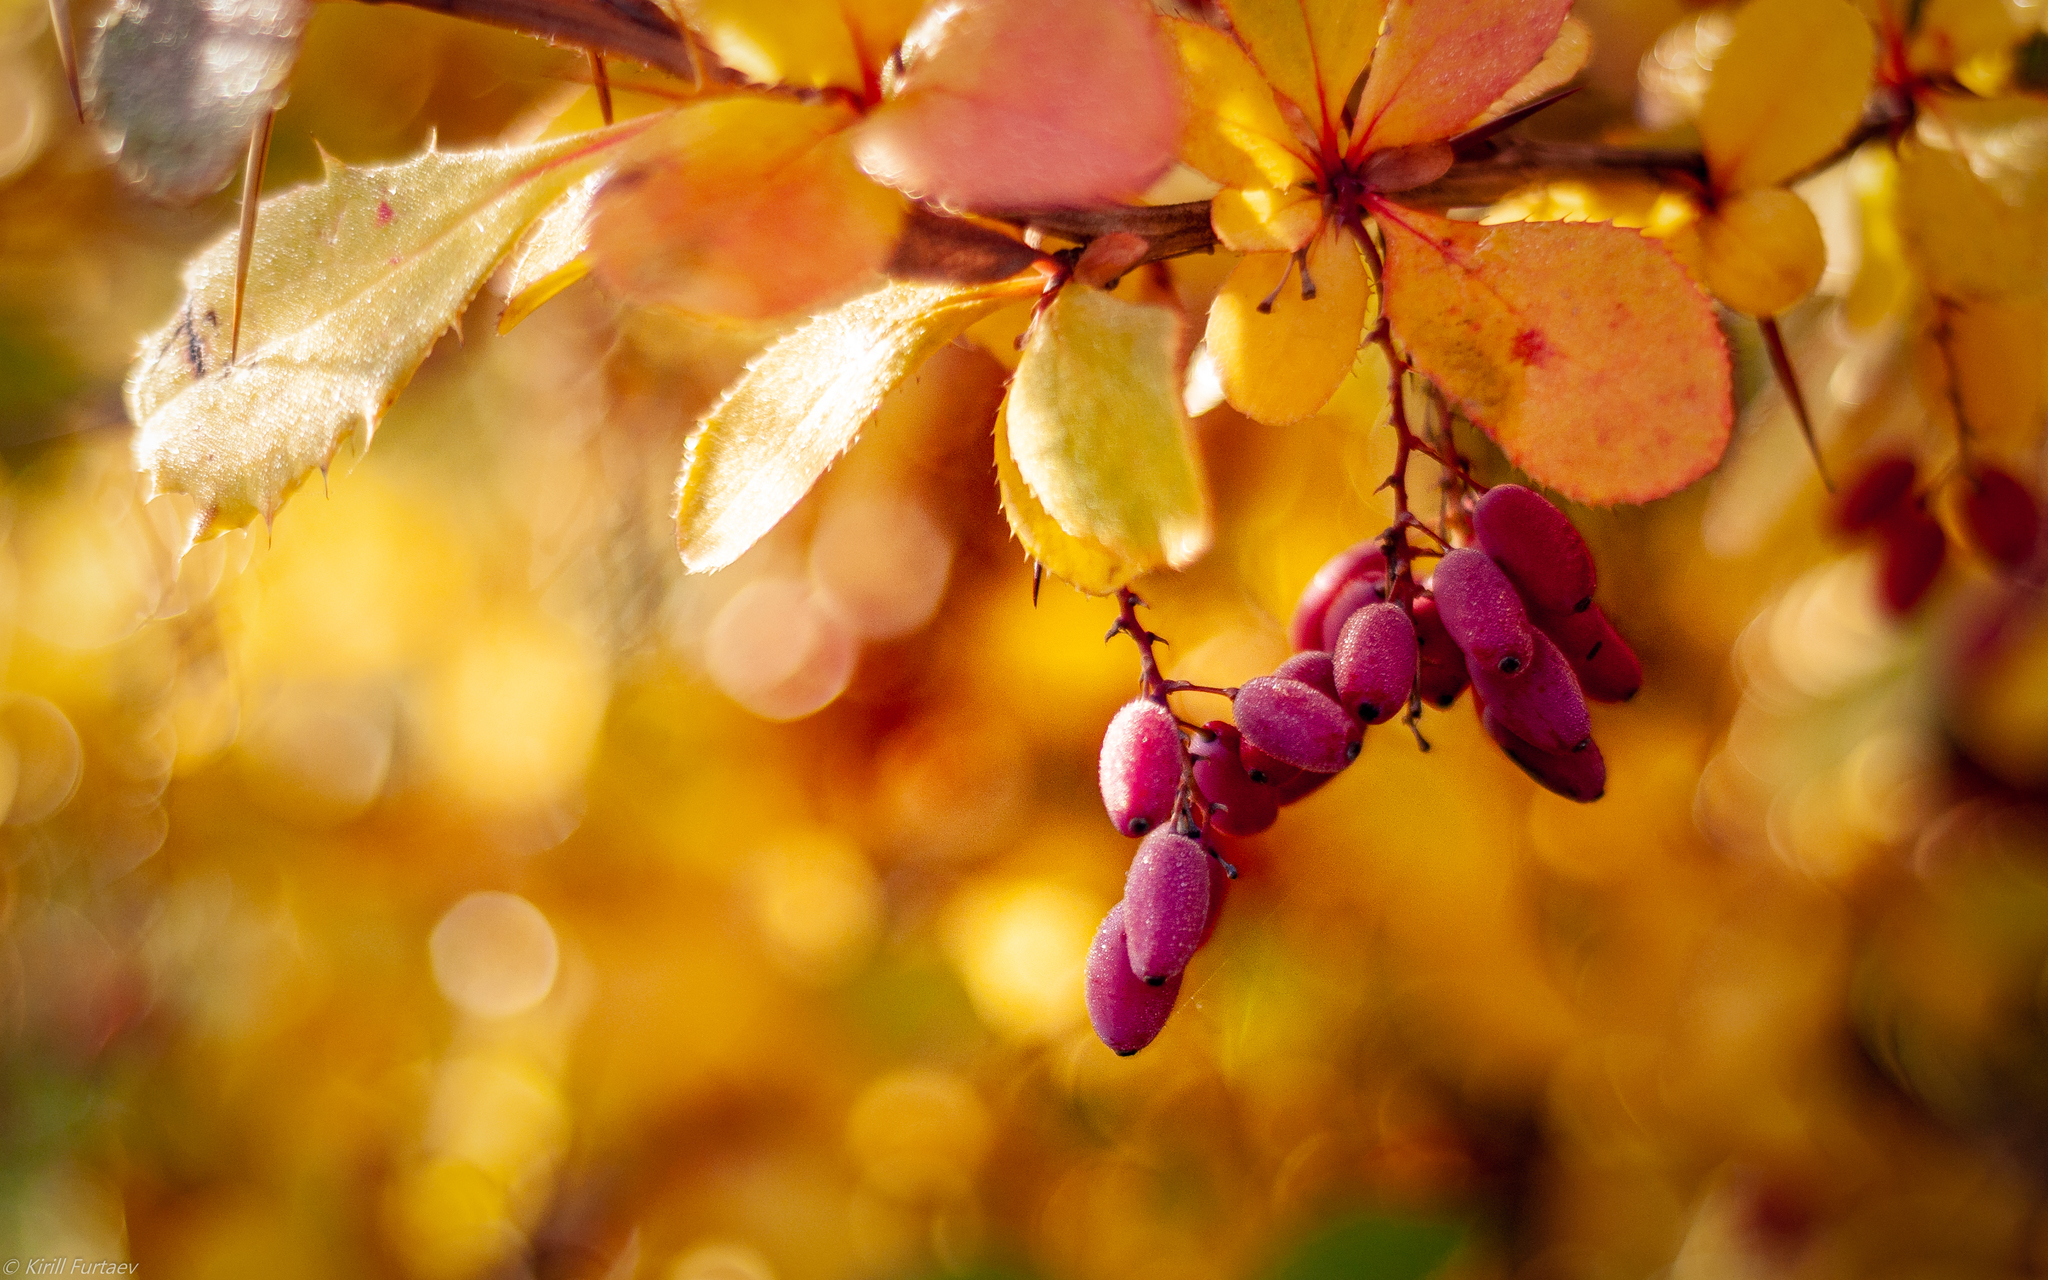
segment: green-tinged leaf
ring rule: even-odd
[[[383,411],[524,229],[636,128],[638,124],[521,147],[455,152],[431,151],[395,166],[353,167],[331,162],[325,180],[264,200],[254,247],[238,362],[225,368],[236,246],[232,233],[201,254],[186,269],[187,296],[170,324],[147,340],[125,388],[128,410],[138,429],[135,454],[159,491],[190,494],[200,508],[193,536],[204,537],[271,515],[312,471],[328,464],[343,439],[359,428],[365,445]]]
[[[997,414],[994,433],[994,448],[1000,501],[1011,531],[1030,556],[1057,577],[1085,593],[1105,595],[1139,577],[1145,567],[1128,562],[1104,545],[1069,535],[1053,520],[1020,476],[1010,451],[1006,401]]]
[[[1382,204],[1373,210],[1386,239],[1385,309],[1395,337],[1413,364],[1532,478],[1585,503],[1647,502],[1685,487],[1717,465],[1732,426],[1731,376],[1726,344],[1708,301],[1664,246],[1631,230],[1603,224],[1522,223],[1482,226]]]
[[[1314,1233],[1295,1247],[1274,1273],[1273,1280],[1423,1280],[1440,1269],[1462,1245],[1466,1230],[1458,1223],[1439,1219],[1390,1217],[1373,1214],[1362,1214],[1342,1220]]]
[[[595,197],[606,176],[602,171],[584,178],[547,209],[522,238],[510,258],[505,294],[506,301],[497,325],[500,334],[508,332],[540,306],[589,273],[591,266],[588,254],[590,220]]]
[[[1209,503],[1200,461],[1195,452],[1181,397],[1179,315],[1167,307],[1127,302],[1085,285],[1064,287],[1032,329],[1007,399],[1009,446],[1019,475],[1045,512],[1069,537],[1101,547],[1138,570],[1185,566],[1207,550],[1211,536]]]
[[[1874,75],[1875,39],[1868,23],[1847,0],[1754,0],[1737,15],[1732,38],[1715,64],[1698,123],[1713,183],[1721,192],[1737,192],[1784,183],[1823,158],[1846,137],[1859,118]]]
[[[964,287],[895,283],[812,320],[772,345],[722,398],[690,440],[678,488],[678,546],[687,569],[703,573],[729,565],[785,516],[855,437],[892,389],[938,348],[996,309],[1038,291],[1043,279],[1034,274],[995,284]]]

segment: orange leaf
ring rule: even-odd
[[[1354,154],[1446,138],[1458,132],[1536,67],[1557,37],[1571,6],[1570,0],[1394,0],[1358,110]]]
[[[1456,222],[1378,201],[1373,209],[1386,240],[1386,310],[1395,336],[1417,370],[1429,377],[1529,475],[1582,503],[1646,502],[1681,489],[1715,467],[1726,447],[1733,417],[1728,351],[1711,306],[1664,246],[1635,232],[1603,224],[1519,223],[1488,226]]]
[[[1365,70],[1380,30],[1383,7],[1381,0],[1222,0],[1232,25],[1271,86],[1295,104],[1321,135],[1318,141],[1335,145],[1341,112],[1357,77]]]
[[[931,8],[906,40],[895,96],[858,128],[855,155],[866,172],[897,189],[955,208],[992,210],[1101,204],[1135,197],[1170,167],[1180,142],[1180,87],[1172,49],[1150,5],[1136,0],[956,0]]]

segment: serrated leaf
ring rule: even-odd
[[[1316,290],[1314,299],[1303,299],[1298,272],[1284,253],[1249,253],[1232,271],[1210,309],[1205,338],[1228,402],[1259,422],[1282,425],[1319,412],[1356,362],[1369,299],[1369,283],[1355,240],[1333,226],[1311,241],[1305,264]],[[1262,314],[1257,307],[1270,296],[1273,305]]]
[[[1357,112],[1354,151],[1375,151],[1448,138],[1468,124],[1536,67],[1556,40],[1571,6],[1571,0],[1393,0]]]
[[[873,85],[924,0],[868,0],[852,5],[838,0],[679,0],[687,24],[724,62],[754,81],[813,89],[837,88],[864,95]]]
[[[1007,399],[1009,445],[1020,476],[1048,515],[1069,537],[1104,548],[1140,570],[1187,565],[1207,549],[1211,536],[1209,504],[1200,461],[1195,452],[1181,396],[1179,315],[1169,307],[1125,301],[1085,285],[1069,284],[1040,316],[1030,333]]]
[[[1715,189],[1729,193],[1782,184],[1823,158],[1847,136],[1860,117],[1873,79],[1876,44],[1869,24],[1847,0],[1753,0],[1737,16],[1729,43],[1716,62],[1697,124]]]
[[[678,547],[687,569],[704,573],[729,565],[779,522],[853,440],[889,393],[933,351],[1000,307],[1039,291],[1043,279],[1033,273],[1011,281],[966,287],[892,284],[820,316],[779,340],[754,362],[703,421],[690,440],[678,486]]]
[[[1073,537],[1058,526],[1021,477],[1010,451],[1006,399],[996,415],[994,445],[999,497],[1010,530],[1031,557],[1052,574],[1087,594],[1105,595],[1132,581],[1144,571],[1143,566],[1128,562],[1104,545]]]
[[[1312,177],[1314,172],[1276,104],[1273,89],[1245,52],[1227,35],[1208,26],[1183,19],[1167,19],[1167,28],[1178,49],[1181,65],[1185,118],[1181,141],[1181,158],[1189,165],[1229,188],[1284,188]]]
[[[1232,25],[1271,85],[1293,102],[1319,131],[1319,139],[1334,147],[1341,129],[1341,113],[1356,80],[1365,70],[1380,34],[1384,0],[1223,0]]]
[[[1373,209],[1386,239],[1386,309],[1395,337],[1416,368],[1434,381],[1464,414],[1488,433],[1516,465],[1540,482],[1586,503],[1644,502],[1675,492],[1711,470],[1724,452],[1733,419],[1727,346],[1706,298],[1662,245],[1630,230],[1603,224],[1515,223],[1488,226],[1459,222],[1381,203]]]
[[[857,127],[853,153],[864,171],[891,187],[947,208],[974,210],[1093,206],[1135,198],[1171,166],[1180,136],[1180,89],[1171,49],[1149,0],[954,0],[928,9],[906,38],[891,98]]]
[[[108,151],[118,154],[120,171],[157,199],[175,202],[193,201],[219,190],[239,168],[255,126],[281,102],[311,8],[310,0],[120,0],[93,34],[81,80],[86,109]]]
[[[607,174],[599,170],[575,184],[537,219],[515,247],[509,263],[504,305],[496,328],[502,334],[510,331],[537,308],[589,273],[589,224],[595,197]]]
[[[159,491],[189,493],[200,507],[194,537],[203,537],[271,515],[310,472],[327,464],[341,441],[359,428],[364,446],[383,411],[525,228],[553,201],[637,128],[631,124],[606,134],[577,136],[523,147],[427,153],[400,164],[359,168],[332,162],[324,180],[264,200],[252,257],[239,361],[224,369],[236,245],[231,233],[194,259],[185,272],[188,295],[171,324],[147,340],[125,388],[129,415],[138,428],[135,455]]]
[[[1475,129],[1509,114],[1565,86],[1584,69],[1592,54],[1592,33],[1587,24],[1576,18],[1568,18],[1539,62],[1461,131]]]

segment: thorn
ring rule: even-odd
[[[75,112],[81,124],[85,121],[74,36],[69,17],[68,0],[49,0],[51,27]]]
[[[614,110],[609,78],[603,54],[594,48],[588,51],[594,86],[603,123],[608,126],[614,123]]]
[[[1758,320],[1774,374],[1787,395],[1817,470],[1827,491],[1832,494],[1836,490],[1826,468],[1805,400],[1776,319],[1766,317]]]
[[[1148,642],[1161,645],[1166,645],[1170,646],[1171,642],[1161,635],[1147,631],[1146,636]]]
[[[1115,621],[1105,635],[1104,643],[1108,643],[1114,640],[1123,630],[1123,624],[1121,619]]]
[[[276,112],[274,108],[262,117],[251,136],[245,167],[238,236],[237,255],[231,307],[229,366],[233,365],[238,355],[247,281],[260,202],[261,189]]]
[[[1034,561],[1033,567],[1032,598],[1033,609],[1037,607],[1039,601],[1040,591],[1044,575],[1044,567],[1042,563]]]
[[[323,482],[323,498],[331,499],[331,492],[329,482],[329,468],[328,464],[324,463],[320,465],[319,469]]]

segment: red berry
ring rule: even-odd
[[[1945,559],[1946,537],[1939,523],[1916,506],[1896,515],[1881,526],[1881,590],[1883,604],[1894,616],[1902,616],[1912,611],[1932,587]]]
[[[1338,772],[1359,754],[1358,728],[1334,700],[1301,681],[1268,676],[1256,678],[1241,686],[1234,702],[1237,727],[1245,742],[1294,767],[1322,773]]]
[[[1340,552],[1321,567],[1301,594],[1290,627],[1290,638],[1293,649],[1302,650],[1328,647],[1322,641],[1325,618],[1336,595],[1353,580],[1377,577],[1384,582],[1386,570],[1384,554],[1376,542],[1366,540]]]
[[[1565,514],[1536,492],[1518,485],[1497,485],[1480,498],[1473,511],[1473,528],[1479,547],[1496,562],[1532,608],[1562,613],[1583,610],[1590,605],[1597,581],[1592,555],[1581,535]]]
[[[1470,547],[1452,550],[1441,559],[1430,584],[1442,622],[1469,661],[1484,665],[1503,675],[1512,676],[1526,669],[1533,657],[1533,634],[1523,602],[1505,573],[1484,551]]]
[[[1383,579],[1372,578],[1347,584],[1332,602],[1325,616],[1320,647],[1326,651],[1332,651],[1344,625],[1355,612],[1386,599],[1386,586]]]
[[[1485,704],[1484,714],[1491,717],[1504,729],[1542,751],[1564,753],[1580,751],[1590,744],[1590,719],[1584,697],[1567,661],[1548,636],[1539,631],[1535,635],[1532,661],[1527,669],[1510,678],[1476,661],[1469,666],[1474,689]]]
[[[1545,751],[1522,739],[1501,725],[1493,714],[1493,708],[1487,707],[1481,713],[1482,724],[1504,754],[1540,785],[1555,793],[1588,804],[1604,795],[1606,776],[1604,759],[1596,743],[1589,742],[1583,750],[1562,753]]]
[[[1339,701],[1334,671],[1333,653],[1326,650],[1310,650],[1296,654],[1280,664],[1272,674],[1277,677],[1300,681],[1324,693],[1334,701]]]
[[[1897,454],[1885,454],[1872,461],[1838,499],[1835,514],[1836,525],[1845,532],[1858,532],[1877,526],[1900,512],[1911,492],[1916,476],[1916,467],[1912,458]]]
[[[2035,550],[2040,535],[2041,515],[2035,496],[2016,478],[2000,468],[1984,465],[1965,481],[1967,487],[1961,510],[1970,536],[1985,556],[2000,564],[2013,568],[2027,561]]]
[[[1109,724],[1101,748],[1098,765],[1100,787],[1108,816],[1121,834],[1140,837],[1170,820],[1181,777],[1181,742],[1175,719],[1168,707],[1146,699],[1136,699],[1122,707]]]
[[[1197,948],[1208,916],[1210,898],[1209,855],[1198,841],[1165,829],[1151,833],[1141,844],[1128,872],[1124,898],[1124,920],[1131,972],[1155,987],[1182,971]]]
[[[1092,942],[1086,966],[1085,1001],[1093,1028],[1103,1043],[1120,1056],[1132,1055],[1153,1041],[1169,1017],[1181,983],[1177,974],[1156,987],[1143,981],[1132,972],[1125,922],[1125,904],[1120,902],[1106,916]]]
[[[1257,785],[1249,777],[1239,758],[1240,735],[1237,729],[1226,722],[1212,721],[1191,745],[1191,752],[1197,757],[1193,769],[1195,786],[1210,806],[1210,824],[1216,829],[1232,836],[1251,836],[1267,830],[1277,818],[1278,800],[1274,788]]]
[[[1556,643],[1573,670],[1586,697],[1603,702],[1622,702],[1631,699],[1643,684],[1640,661],[1597,604],[1582,612],[1560,614],[1532,613],[1532,620]]]
[[[1415,625],[1418,649],[1418,689],[1424,701],[1440,708],[1448,708],[1466,687],[1469,680],[1464,656],[1442,621],[1436,601],[1430,596],[1420,596],[1411,605],[1411,616]]]
[[[1402,709],[1414,688],[1419,660],[1416,629],[1406,610],[1392,603],[1379,603],[1360,610],[1351,617],[1340,636],[1333,662],[1340,704],[1368,725],[1386,722]]]

